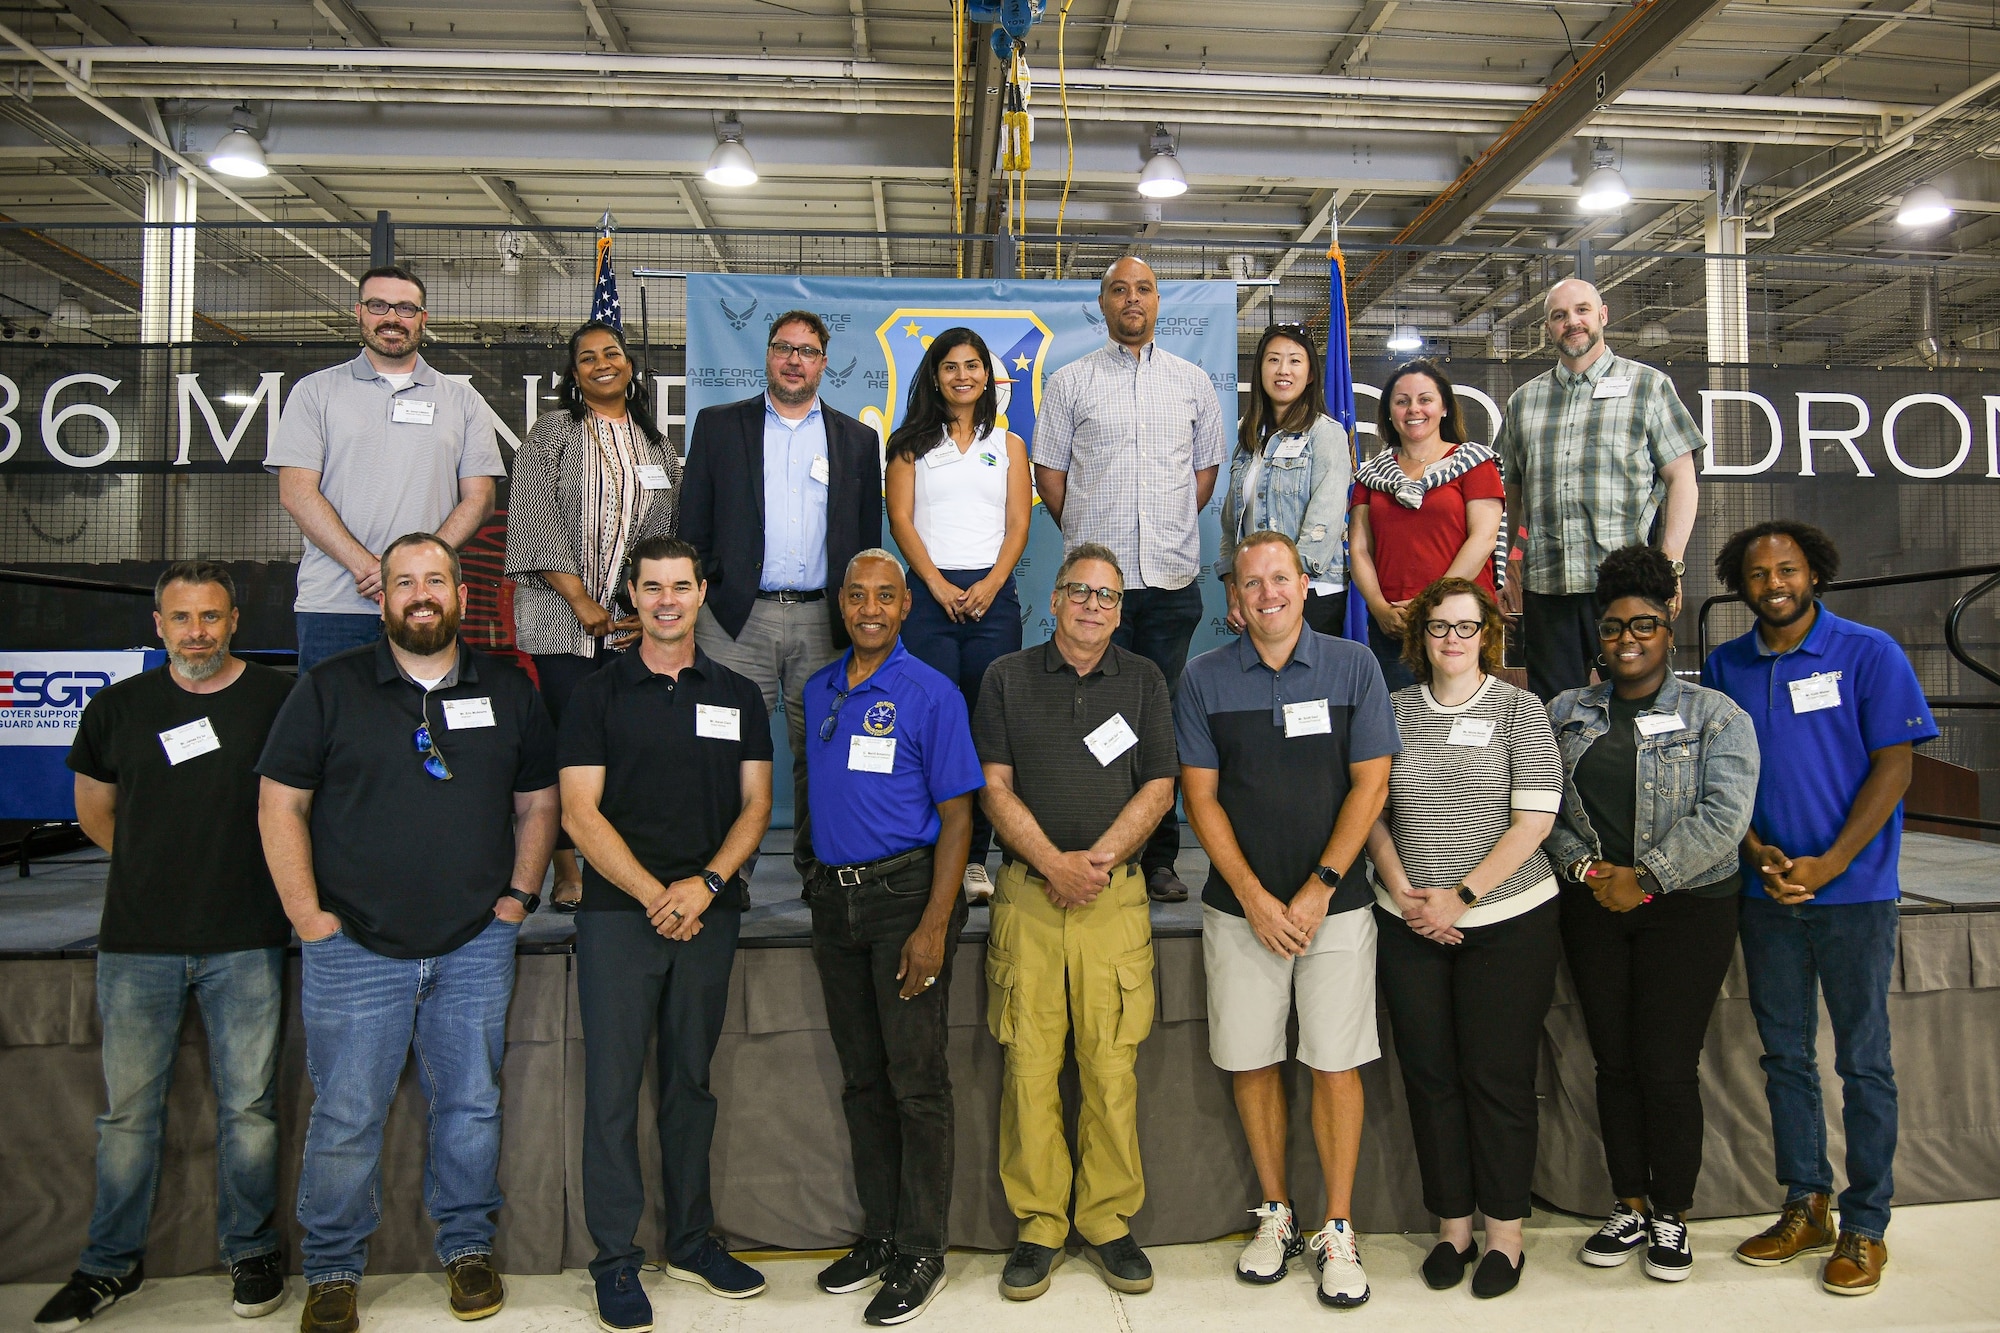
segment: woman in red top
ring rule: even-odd
[[[1406,606],[1418,593],[1441,577],[1459,577],[1496,592],[1496,542],[1503,523],[1504,487],[1494,453],[1483,444],[1466,440],[1452,383],[1437,363],[1419,358],[1395,368],[1382,389],[1378,418],[1379,437],[1391,446],[1359,468],[1350,499],[1351,586],[1365,599],[1370,613],[1369,638],[1391,691],[1415,682],[1401,656]]]

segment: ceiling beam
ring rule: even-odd
[[[1324,70],[1327,75],[1344,75],[1351,66],[1365,61],[1376,37],[1398,9],[1398,0],[1368,0],[1347,32],[1337,41],[1330,54]]]
[[[864,0],[848,0],[852,30],[852,42],[854,58],[865,61],[872,59],[867,25],[868,21]]]
[[[1116,0],[1108,21],[1100,46],[1096,62],[1098,68],[1107,68],[1114,63],[1124,35],[1132,0]]]
[[[975,181],[974,197],[966,226],[969,231],[992,233],[998,230],[997,201],[993,196],[993,179],[997,168],[999,137],[1003,101],[1002,90],[1005,74],[989,42],[978,42],[974,76],[975,84],[972,151]]]
[[[1294,248],[1287,250],[1273,265],[1267,277],[1281,280],[1289,271],[1303,252],[1298,248],[1312,241],[1337,214],[1337,210],[1353,192],[1350,187],[1316,191],[1307,205],[1308,221],[1289,238]],[[1249,288],[1239,293],[1239,310],[1243,310],[1262,297],[1266,288]]]
[[[609,0],[578,0],[590,26],[604,44],[612,50],[622,54],[632,54],[632,48],[625,30],[613,11]]]
[[[703,232],[702,239],[720,273],[730,271],[729,262],[718,237],[714,234],[717,229],[715,221],[698,189],[685,177],[675,177],[673,182],[690,217]]]
[[[569,276],[566,252],[559,242],[552,241],[541,229],[548,226],[522,199],[511,182],[492,175],[470,172],[472,178],[492,201],[515,222],[527,230],[529,238],[549,261],[554,269],[565,277]]]
[[[1748,91],[1756,95],[1775,95],[1808,88],[1826,78],[1848,60],[1883,40],[1909,19],[1930,11],[1934,0],[1876,0],[1865,13],[1845,20],[1834,30],[1790,58]]]
[[[314,176],[304,172],[286,172],[281,178],[296,188],[330,221],[348,223],[368,223],[368,219],[349,205]]]
[[[93,0],[62,0],[53,6],[58,10],[57,18],[59,22],[106,46],[137,45],[149,44],[113,13]]]
[[[357,46],[382,48],[388,45],[373,23],[363,15],[347,0],[313,0],[313,8],[331,23],[340,33]]]

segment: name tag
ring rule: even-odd
[[[830,480],[830,468],[826,456],[816,456],[810,465],[809,474],[811,479],[823,485],[828,485]]]
[[[1287,738],[1319,734],[1330,734],[1331,729],[1328,699],[1322,699],[1284,704],[1285,734]]]
[[[948,466],[961,462],[963,457],[955,444],[947,443],[931,450],[925,457],[926,465],[935,468]]]
[[[1809,678],[1791,681],[1788,685],[1795,715],[1841,706],[1838,675],[1817,674]]]
[[[171,766],[176,766],[186,760],[221,749],[220,742],[209,719],[205,717],[159,733],[159,737]]]
[[[1621,398],[1629,394],[1631,386],[1631,378],[1606,376],[1597,382],[1592,396],[1594,400],[1601,399]]]
[[[447,726],[452,731],[492,727],[496,725],[490,697],[444,700],[442,705]]]
[[[1084,737],[1084,743],[1100,766],[1106,766],[1119,756],[1137,744],[1137,737],[1121,714],[1115,715]]]
[[[893,737],[876,737],[856,735],[850,738],[850,751],[847,768],[852,771],[888,774],[893,772],[897,740]]]
[[[1477,748],[1488,747],[1496,728],[1495,720],[1464,716],[1455,718],[1447,739],[1447,744]]]
[[[740,740],[740,710],[736,708],[697,704],[696,709],[696,732],[698,737],[736,741]]]
[[[1686,724],[1677,712],[1671,715],[1663,715],[1651,714],[1638,716],[1635,721],[1638,732],[1643,737],[1650,738],[1687,729]]]
[[[1307,442],[1305,436],[1292,436],[1277,444],[1270,452],[1270,458],[1283,460],[1296,458],[1304,454]]]
[[[392,412],[392,421],[396,423],[428,425],[433,424],[437,404],[433,402],[396,398],[393,403]]]
[[[638,464],[636,470],[637,476],[643,489],[649,491],[667,490],[671,488],[671,482],[664,467],[656,464]]]

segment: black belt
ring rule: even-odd
[[[1007,857],[1003,862],[1003,872],[1007,865],[1018,866],[1027,880],[1039,883],[1046,883],[1046,877],[1042,875],[1026,862]],[[1114,878],[1121,871],[1128,871],[1134,874],[1141,874],[1141,866],[1136,862],[1128,862],[1115,867],[1111,873]]]
[[[801,603],[823,600],[826,595],[824,589],[801,590],[783,589],[779,590],[760,590],[757,594],[757,599],[785,603]]]
[[[839,866],[823,865],[823,869],[842,887],[856,887],[864,883],[886,878],[897,871],[932,860],[933,847],[920,847],[906,852],[871,862]]]

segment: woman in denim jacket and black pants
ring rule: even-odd
[[[1565,772],[1565,802],[1545,848],[1563,874],[1559,924],[1597,1065],[1596,1087],[1601,1132],[1616,1202],[1609,1221],[1584,1246],[1580,1259],[1593,1266],[1615,1267],[1643,1249],[1647,1275],[1670,1282],[1686,1278],[1693,1262],[1685,1222],[1700,1167],[1703,1125],[1697,1070],[1708,1021],[1735,948],[1740,844],[1749,823],[1759,776],[1759,753],[1751,719],[1725,694],[1680,681],[1672,672],[1675,571],[1663,553],[1636,545],[1612,553],[1598,569],[1602,684],[1563,692],[1549,706]]]

